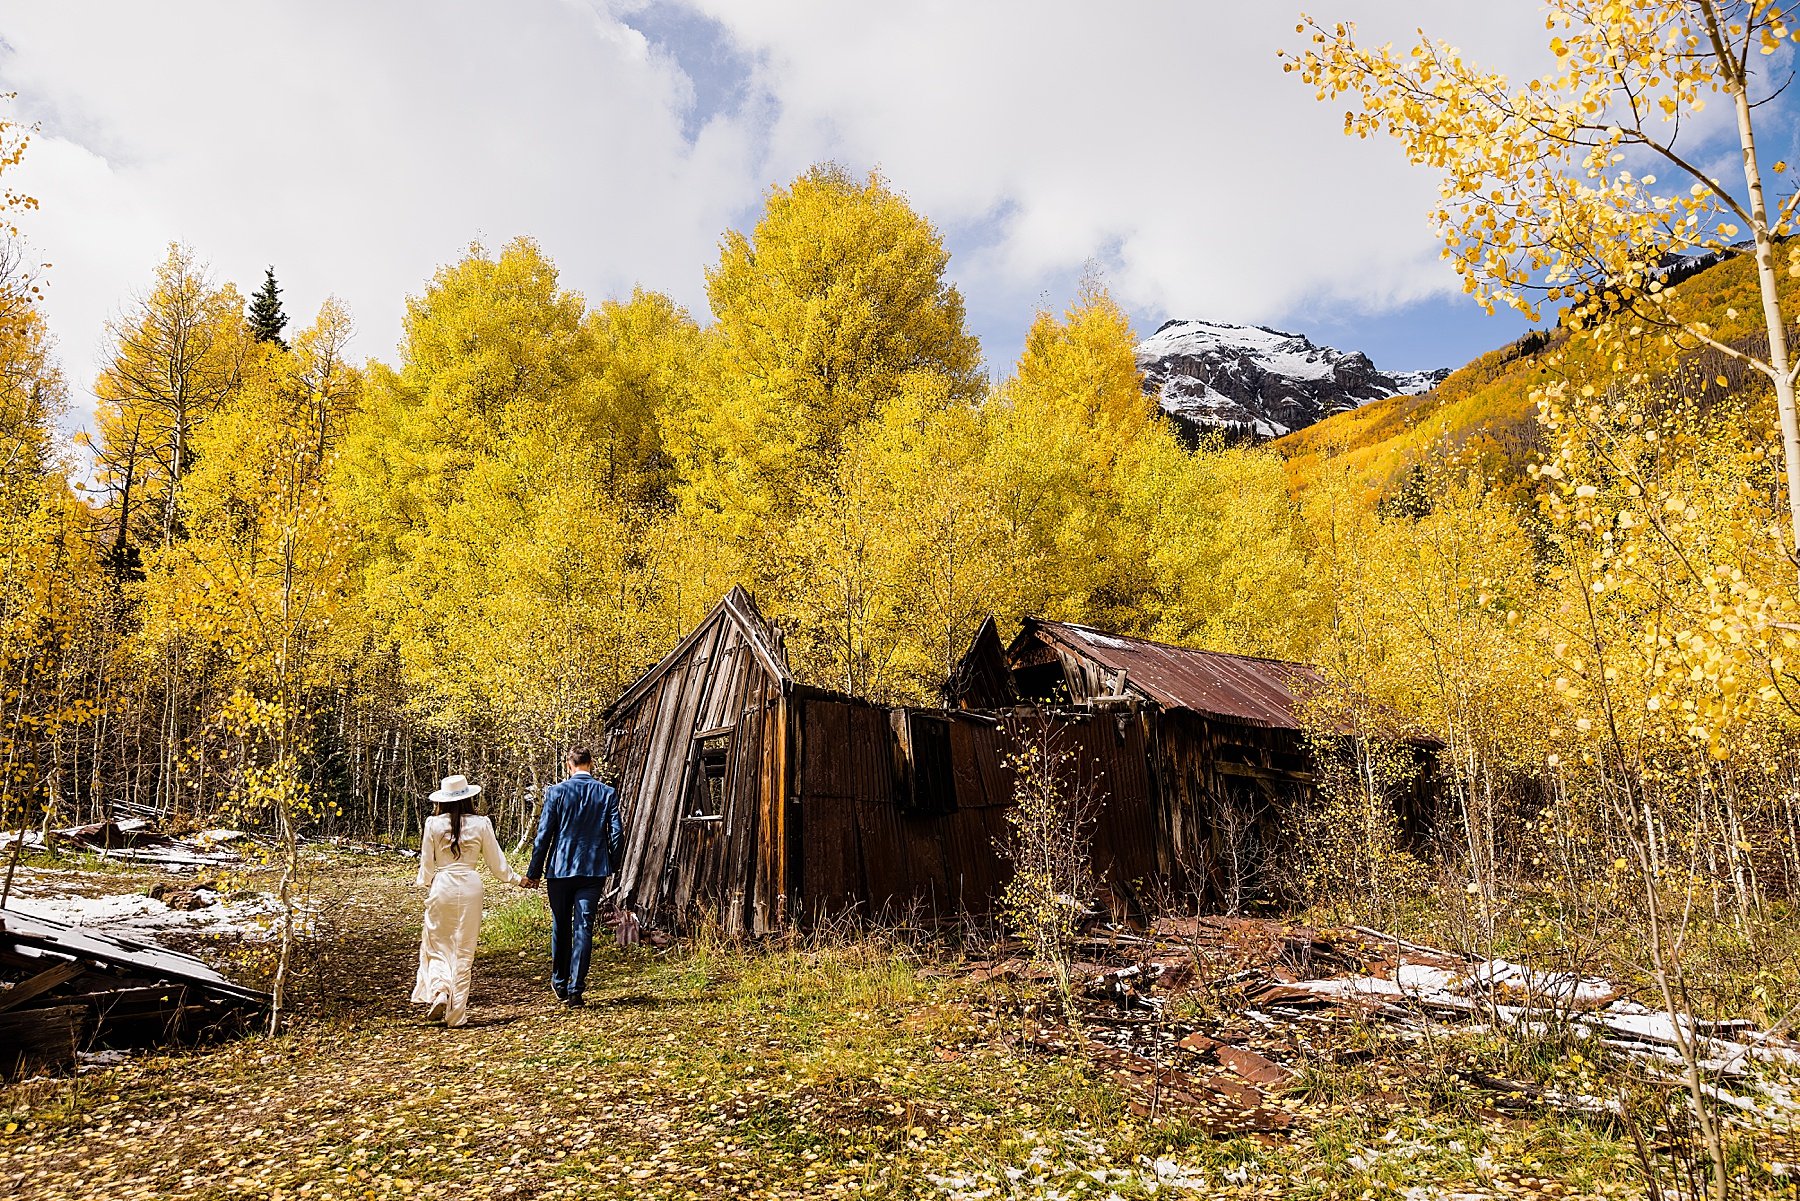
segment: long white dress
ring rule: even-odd
[[[445,1004],[444,1024],[457,1027],[466,1023],[466,1011],[483,905],[483,881],[477,866],[484,860],[495,876],[511,884],[520,880],[503,855],[490,820],[485,816],[463,815],[459,854],[452,851],[449,815],[432,815],[425,823],[416,884],[430,888],[425,902],[418,971],[411,1001],[426,1005]]]

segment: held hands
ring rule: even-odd
[[[520,886],[526,889],[535,889],[539,886],[540,882],[539,878],[529,877],[522,877],[519,882]]]

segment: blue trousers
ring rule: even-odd
[[[592,948],[592,941],[604,877],[546,878],[544,885],[553,920],[552,941],[552,988],[561,996],[580,996],[585,988]]]

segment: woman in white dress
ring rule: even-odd
[[[452,1026],[464,1025],[483,905],[484,886],[478,867],[484,858],[495,877],[516,885],[520,879],[505,859],[490,819],[474,812],[473,799],[482,790],[459,775],[445,778],[431,798],[437,810],[425,823],[416,884],[429,889],[425,903],[418,971],[411,1001],[429,1006],[426,1018]]]

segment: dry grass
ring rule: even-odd
[[[542,898],[497,890],[484,932],[468,1029],[429,1028],[406,1001],[416,950],[418,897],[393,870],[362,860],[324,873],[333,884],[294,1030],[277,1038],[258,1038],[0,1090],[0,1189],[15,1198],[582,1197],[866,1196],[891,1197],[1397,1196],[1419,1187],[1484,1195],[1636,1195],[1627,1148],[1606,1130],[1548,1115],[1499,1115],[1432,1100],[1432,1077],[1391,1046],[1365,1064],[1316,1064],[1287,1104],[1301,1119],[1282,1142],[1210,1135],[1173,1116],[1141,1117],[1079,1058],[1047,1054],[1019,1040],[1018,1000],[1003,989],[973,985],[922,950],[883,939],[746,948],[709,938],[668,951],[602,949],[586,1011],[563,1011],[548,995]]]

